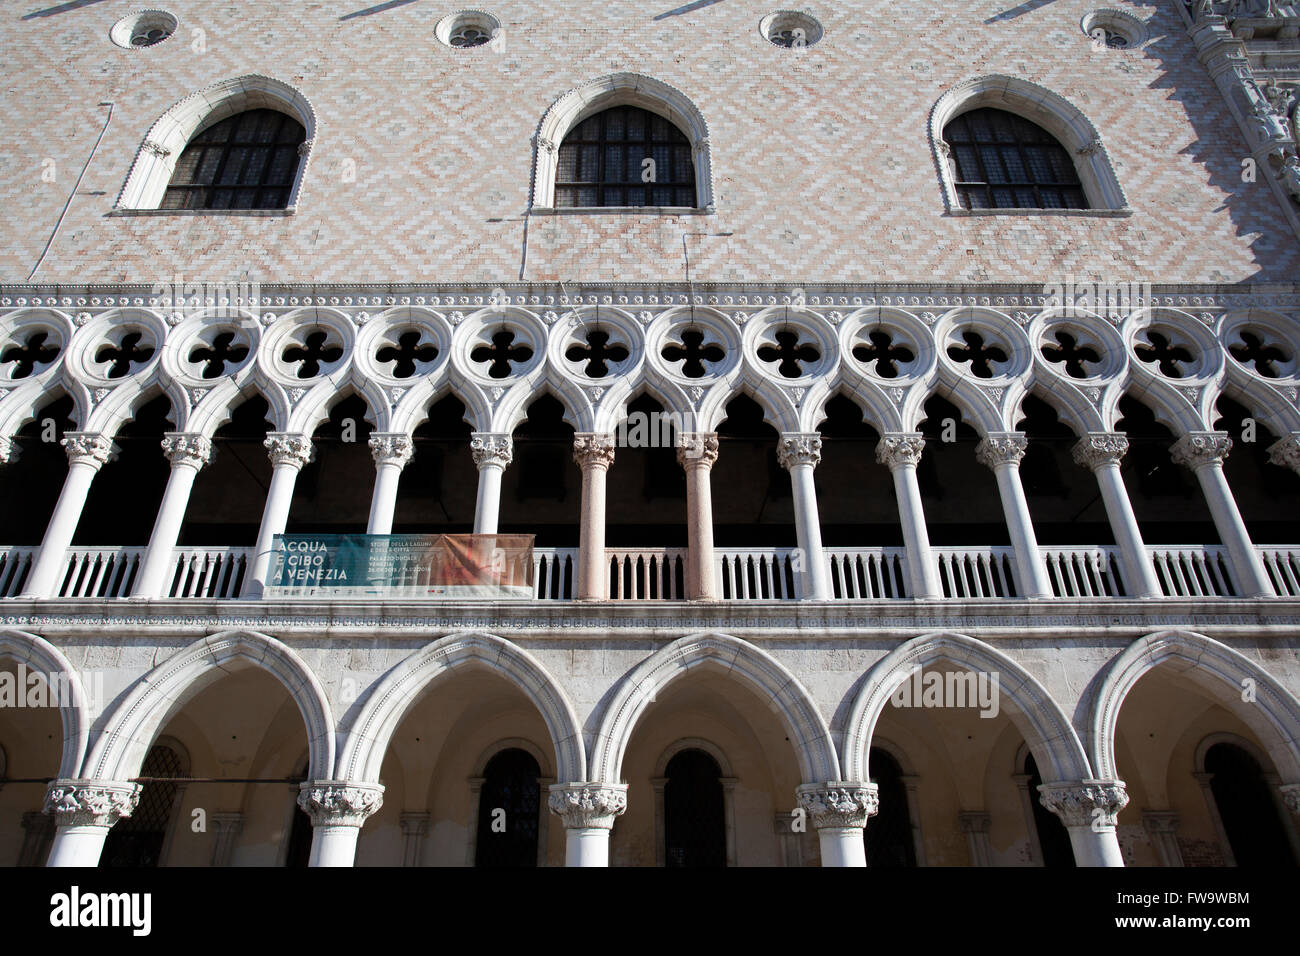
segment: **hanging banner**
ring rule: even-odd
[[[532,600],[533,596],[533,535],[328,535],[296,534],[276,535],[265,598],[348,597]]]

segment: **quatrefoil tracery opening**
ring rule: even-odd
[[[49,331],[36,331],[31,333],[23,344],[9,346],[0,356],[0,364],[15,363],[10,378],[17,379],[30,377],[38,366],[51,364],[60,354],[60,347],[45,344],[50,335]]]
[[[1167,377],[1176,379],[1184,377],[1182,363],[1190,364],[1195,361],[1193,353],[1185,346],[1173,343],[1170,337],[1157,331],[1148,330],[1146,336],[1150,345],[1135,344],[1134,350],[1140,360],[1148,364],[1156,364],[1161,374]]]
[[[111,379],[125,377],[137,368],[143,366],[153,356],[155,349],[151,346],[139,346],[144,336],[143,332],[136,331],[126,333],[118,344],[103,345],[95,354],[95,362],[111,364],[105,376]]]
[[[1063,364],[1066,372],[1070,377],[1081,379],[1091,377],[1086,365],[1102,363],[1102,357],[1096,349],[1087,345],[1080,345],[1075,334],[1062,330],[1057,330],[1053,333],[1058,345],[1043,344],[1039,350],[1049,362],[1059,365]]]
[[[777,363],[778,373],[787,378],[797,378],[805,374],[804,365],[813,363],[821,359],[821,351],[813,345],[801,342],[798,332],[791,330],[781,330],[774,335],[777,345],[763,345],[756,351],[759,359],[770,364]]]
[[[894,335],[883,329],[876,329],[868,334],[869,343],[863,343],[853,346],[852,357],[869,366],[873,363],[875,374],[883,378],[896,378],[900,375],[898,363],[909,363],[915,360],[915,353],[906,346],[894,344]]]
[[[323,330],[310,333],[306,337],[303,345],[294,345],[284,349],[283,358],[286,363],[299,362],[297,377],[301,379],[311,378],[320,374],[322,365],[334,362],[341,358],[344,351],[342,347],[328,343],[329,333]]]
[[[439,351],[435,345],[429,343],[421,344],[422,333],[417,329],[411,329],[402,332],[397,338],[396,345],[385,345],[376,352],[376,360],[381,363],[394,362],[391,374],[396,378],[407,378],[415,375],[419,366],[430,364],[438,357]]]
[[[999,346],[986,344],[984,336],[977,331],[967,330],[961,333],[965,346],[950,346],[947,351],[948,356],[959,363],[969,363],[972,374],[981,378],[991,378],[995,376],[994,363],[1007,363],[1010,359],[1008,352]]]
[[[571,362],[586,362],[585,375],[594,378],[602,378],[609,374],[608,362],[618,363],[626,360],[630,354],[628,348],[618,343],[610,344],[610,333],[595,328],[586,335],[586,344],[575,344],[566,351],[565,356]]]
[[[232,344],[237,334],[233,332],[222,332],[215,336],[211,345],[202,345],[195,348],[190,352],[189,359],[191,363],[204,362],[203,379],[213,379],[219,377],[225,372],[227,364],[237,366],[249,355],[248,346]]]
[[[716,342],[705,343],[705,332],[695,328],[687,328],[680,335],[680,344],[670,343],[662,349],[661,354],[664,359],[670,362],[684,361],[680,373],[689,378],[701,378],[707,374],[706,362],[712,364],[721,362],[725,357],[726,353],[724,348]]]
[[[499,379],[509,377],[513,372],[513,366],[525,363],[533,357],[533,349],[525,345],[513,345],[517,333],[509,329],[502,329],[492,336],[491,345],[481,345],[472,350],[470,356],[472,361],[482,363],[491,363],[488,372],[490,377]]]
[[[1269,378],[1279,378],[1283,373],[1275,363],[1290,361],[1290,356],[1281,348],[1265,341],[1263,334],[1250,330],[1242,330],[1238,333],[1243,343],[1229,346],[1229,353],[1241,364],[1254,367],[1255,371],[1262,376]]]

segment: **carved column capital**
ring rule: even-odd
[[[548,805],[551,812],[560,816],[567,829],[612,829],[615,818],[625,812],[627,805],[627,786],[596,783],[553,784],[549,791]]]
[[[1267,449],[1270,462],[1278,466],[1287,467],[1300,474],[1300,434],[1293,434],[1274,443]]]
[[[1300,817],[1300,783],[1281,784],[1279,788],[1284,804],[1290,813],[1296,816]]]
[[[142,787],[130,782],[77,779],[61,779],[53,782],[47,790],[43,812],[54,815],[57,826],[90,826],[111,827],[120,819],[129,817],[137,806]]]
[[[378,433],[371,436],[368,443],[376,466],[391,464],[404,468],[412,459],[414,451],[412,439],[404,433]]]
[[[979,442],[976,449],[976,459],[991,469],[1003,464],[1019,465],[1027,450],[1027,438],[1023,432],[1003,432],[1001,433],[991,433]]]
[[[1144,810],[1140,816],[1144,827],[1150,834],[1175,834],[1179,824],[1179,815],[1173,811],[1166,811]]]
[[[1074,445],[1072,451],[1073,460],[1079,465],[1094,471],[1106,464],[1119,464],[1128,450],[1129,444],[1125,434],[1117,432],[1089,432]]]
[[[1044,784],[1039,786],[1041,804],[1061,818],[1067,827],[1084,826],[1114,826],[1117,814],[1130,802],[1124,784],[1119,781],[1093,781],[1085,781]]]
[[[799,465],[809,465],[815,467],[821,460],[822,439],[819,433],[794,433],[781,433],[777,450],[778,460],[781,466],[788,470]]]
[[[0,464],[6,464],[10,462],[12,456],[13,444],[11,439],[0,437]]]
[[[512,435],[503,433],[473,432],[471,436],[470,448],[476,467],[480,470],[487,465],[495,465],[505,470],[513,461],[513,450]]]
[[[684,433],[678,438],[677,457],[678,463],[684,467],[690,464],[696,464],[706,468],[712,468],[718,457],[719,449],[719,441],[716,433]]]
[[[983,811],[967,811],[958,813],[958,820],[960,828],[963,833],[989,833],[991,826],[991,814]]]
[[[885,432],[881,437],[876,447],[876,459],[878,463],[888,466],[892,470],[905,466],[916,467],[919,463],[925,448],[925,440],[923,434],[918,432]]]
[[[840,781],[821,784],[805,784],[798,787],[796,792],[799,803],[818,829],[825,828],[865,827],[869,817],[875,815],[880,807],[877,784],[851,781]]]
[[[106,435],[100,433],[80,432],[67,432],[61,442],[71,464],[86,464],[98,470],[109,460],[115,450],[112,440]]]
[[[309,437],[301,434],[272,432],[268,434],[263,443],[268,452],[272,466],[287,465],[300,469],[311,461],[313,450],[312,442]]]
[[[351,826],[360,827],[366,819],[382,807],[384,786],[376,784],[364,784],[341,781],[306,781],[301,784],[297,802],[299,807],[310,816],[313,826]]]
[[[174,467],[182,465],[200,469],[210,461],[211,453],[211,442],[207,437],[196,433],[167,433],[160,444],[165,455]]]
[[[576,463],[585,471],[592,467],[607,468],[613,463],[615,455],[615,438],[612,434],[589,433],[579,433],[575,435],[573,456]]]
[[[1170,449],[1172,458],[1175,463],[1194,470],[1207,465],[1221,465],[1228,455],[1232,447],[1232,441],[1226,432],[1191,432],[1178,440]]]
[[[422,836],[426,835],[431,818],[431,814],[427,811],[408,811],[400,813],[399,822],[401,831],[404,837]]]

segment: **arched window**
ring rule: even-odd
[[[132,815],[117,822],[109,832],[101,856],[100,867],[155,867],[159,865],[171,815],[178,791],[178,784],[161,779],[144,782],[137,806]],[[146,757],[141,772],[143,778],[171,778],[183,776],[181,757],[172,749],[164,745],[154,745]]]
[[[484,780],[480,793],[474,865],[482,867],[535,867],[538,856],[540,797],[540,768],[535,758],[524,750],[513,748],[501,751],[492,757],[484,771]]]
[[[1063,868],[1076,866],[1069,834],[1061,819],[1041,804],[1039,788],[1043,781],[1032,755],[1028,755],[1025,760],[1025,773],[1029,774],[1028,789],[1031,799],[1033,817],[1043,858],[1042,866],[1052,868]]]
[[[1052,135],[1038,125],[1012,113],[994,108],[978,108],[955,117],[944,126],[943,137],[949,149],[949,160],[955,188],[962,206],[967,209],[1020,208],[1047,209],[1089,209],[1089,203],[1070,155]]]
[[[229,117],[203,130],[191,139],[178,159],[161,205],[162,209],[282,209],[287,207],[300,161],[299,148],[306,138],[305,129],[297,120],[277,110],[253,109]]]
[[[669,867],[721,867],[726,865],[726,834],[724,796],[720,767],[713,757],[701,750],[687,749],[679,752],[669,761],[665,770],[664,813],[665,865]]]
[[[868,866],[882,868],[914,867],[916,863],[915,848],[906,791],[901,767],[895,758],[887,752],[878,748],[872,748],[869,757],[872,781],[878,785],[879,812],[868,820],[864,833]]]
[[[586,118],[569,132],[559,149],[555,193],[555,207],[695,207],[697,198],[692,147],[688,137],[670,121],[646,109],[618,105]]]
[[[1295,867],[1296,859],[1259,763],[1244,749],[1228,743],[1217,743],[1205,753],[1205,772],[1212,774],[1210,788],[1234,858],[1238,867]]]

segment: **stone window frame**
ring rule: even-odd
[[[1293,816],[1282,802],[1279,787],[1281,778],[1271,757],[1265,750],[1253,741],[1234,732],[1217,731],[1208,734],[1199,741],[1194,752],[1192,775],[1199,786],[1206,804],[1207,814],[1218,841],[1224,864],[1234,868],[1237,864],[1218,805],[1210,784],[1212,775],[1207,771],[1206,760],[1209,750],[1218,744],[1228,744],[1244,751],[1258,764],[1282,826],[1294,853],[1300,856],[1300,830],[1296,827]]]
[[[516,749],[526,752],[536,760],[539,768],[539,806],[537,868],[546,867],[548,859],[550,814],[546,808],[550,785],[556,782],[551,759],[545,750],[528,738],[513,737],[497,740],[482,751],[473,765],[473,773],[466,780],[469,797],[465,866],[471,868],[476,866],[478,828],[482,786],[486,780],[485,774],[487,766],[494,757],[507,750]]]
[[[737,831],[735,805],[735,791],[738,780],[723,749],[706,738],[688,737],[678,739],[664,749],[655,764],[653,775],[650,781],[654,795],[655,867],[666,868],[666,836],[665,791],[667,780],[667,767],[672,758],[683,751],[697,750],[707,754],[717,763],[720,771],[719,779],[723,789],[725,848],[725,867],[732,868],[737,867]]]
[[[535,215],[580,214],[647,214],[708,215],[716,213],[708,126],[700,110],[683,92],[657,79],[637,73],[615,73],[590,80],[562,94],[546,111],[535,134],[532,195],[529,213]],[[690,142],[695,169],[696,203],[694,207],[554,207],[559,149],[566,135],[586,118],[614,106],[636,106],[663,117],[682,131]]]
[[[117,215],[205,215],[281,216],[294,214],[301,199],[301,193],[317,131],[316,113],[311,104],[299,90],[279,80],[264,75],[246,75],[221,81],[190,94],[173,105],[153,124],[142,142],[113,210]],[[305,131],[305,140],[299,148],[300,158],[287,205],[282,209],[219,210],[179,210],[159,208],[171,179],[178,159],[194,136],[221,121],[244,111],[259,108],[273,109],[285,113],[300,123]]]
[[[1059,94],[1030,81],[1002,74],[989,74],[959,83],[939,97],[931,111],[929,123],[930,144],[944,198],[946,214],[952,216],[975,216],[998,215],[1021,216],[1125,217],[1133,214],[1116,174],[1113,163],[1099,133],[1084,113]],[[951,155],[943,134],[948,123],[962,114],[978,108],[996,108],[1012,113],[1036,124],[1052,135],[1071,156],[1090,209],[1035,209],[1017,208],[965,209],[957,193]]]

